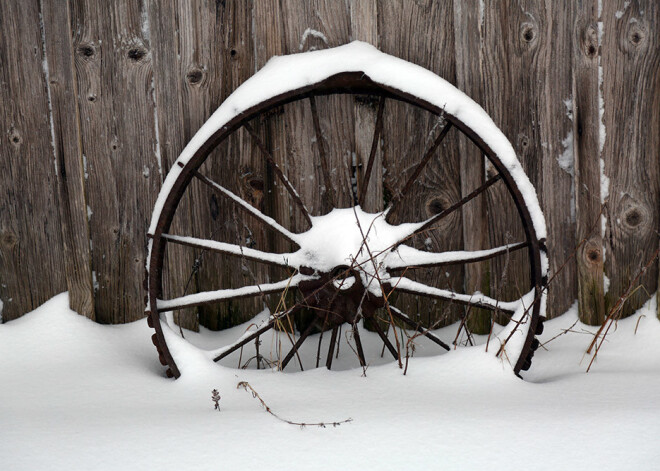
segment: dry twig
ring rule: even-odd
[[[297,422],[282,418],[272,411],[270,407],[265,402],[251,385],[246,381],[242,381],[237,384],[237,389],[243,388],[245,390],[251,393],[253,397],[259,400],[265,411],[280,421],[303,428],[307,426],[315,426],[325,428],[329,425],[336,427],[342,424],[352,422],[352,417],[341,421],[309,423]]]

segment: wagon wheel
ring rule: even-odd
[[[364,319],[382,318],[434,343],[440,351],[451,349],[450,342],[433,333],[433,326],[424,325],[392,303],[393,294],[402,293],[451,303],[505,314],[509,322],[498,335],[497,355],[507,359],[516,375],[529,368],[538,342],[534,336],[541,333],[545,301],[546,258],[544,245],[545,227],[536,196],[509,143],[478,105],[445,81],[422,68],[381,53],[360,42],[334,49],[278,58],[236,90],[196,134],[169,173],[154,208],[150,229],[146,279],[148,322],[156,331],[152,338],[169,377],[181,375],[170,345],[178,329],[172,323],[171,311],[294,290],[298,301],[256,319],[234,340],[207,353],[215,362],[255,344],[292,314],[305,308],[317,314],[311,323],[291,341],[276,363],[283,370],[315,330],[332,331],[324,362],[329,369],[336,354],[335,347],[342,324],[347,324],[361,366],[367,363],[357,325]],[[460,132],[477,146],[497,172],[446,209],[418,223],[394,224],[390,216],[414,185],[445,136],[451,132]],[[325,95],[369,95],[378,105],[371,150],[362,181],[353,183],[353,207],[336,209],[333,192],[334,182],[327,167],[327,151],[320,127],[317,100]],[[361,206],[370,184],[388,103],[394,99],[442,118],[444,126],[382,212],[366,213]],[[295,233],[199,170],[216,147],[242,127],[262,154],[279,185],[283,185],[308,229]],[[504,185],[516,207],[525,239],[497,247],[472,250],[429,252],[412,247],[411,238],[435,230],[434,225],[495,185]],[[297,190],[297,182],[289,180],[253,124],[286,104],[303,100],[309,103],[318,147],[317,160],[326,190],[323,195],[332,210],[323,215],[312,215]],[[227,287],[163,299],[164,261],[169,243],[286,268],[291,274],[276,282],[255,284],[236,288]],[[195,181],[234,205],[247,219],[251,218],[298,249],[288,253],[275,253],[214,240],[169,233],[180,202]],[[405,274],[418,268],[477,263],[520,250],[527,254],[529,265],[529,284],[520,299],[506,302],[478,293],[463,293],[415,281]],[[401,347],[378,322],[371,322],[376,334],[393,357],[401,359]]]

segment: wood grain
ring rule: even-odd
[[[576,2],[576,18],[574,29],[573,67],[574,71],[573,88],[573,129],[575,160],[576,212],[577,234],[577,241],[586,240],[580,247],[577,254],[578,278],[578,306],[580,319],[587,324],[596,325],[603,322],[605,314],[603,275],[603,242],[600,229],[601,190],[600,186],[598,86],[599,45],[598,40],[598,15],[596,2],[592,1]]]
[[[356,172],[358,189],[362,188],[362,183],[367,167],[371,152],[373,138],[375,130],[378,104],[376,100],[356,97],[354,106],[355,128],[355,160],[358,165]],[[363,41],[378,47],[378,4],[376,0],[351,0],[350,5],[351,27],[351,39]],[[375,212],[383,210],[383,194],[382,177],[383,173],[382,158],[382,147],[378,145],[369,180],[369,185],[365,192],[363,209],[368,212]],[[377,140],[382,141],[382,137]]]
[[[84,183],[84,168],[82,153],[76,86],[73,63],[74,52],[71,44],[70,13],[68,2],[58,7],[51,2],[44,1],[42,14],[44,26],[45,51],[49,74],[48,88],[51,104],[51,114],[55,159],[57,170],[64,262],[64,268],[69,296],[70,307],[78,313],[90,318],[95,319],[91,263],[90,233],[87,211],[87,201]]]
[[[156,141],[151,56],[142,2],[122,1],[107,3],[90,0],[71,1],[71,15],[79,108],[82,136],[82,146],[88,179],[86,183],[89,209],[92,246],[92,267],[95,280],[95,308],[97,321],[104,323],[123,323],[143,317],[144,305],[142,286],[145,264],[146,230],[160,183]]]
[[[54,295],[68,288],[63,269],[65,265],[58,197],[57,177],[55,169],[45,63],[38,2],[0,2],[0,121],[2,125],[0,152],[0,282],[0,298],[3,304],[1,316],[4,323],[34,309]]]
[[[604,163],[604,173],[609,180],[604,247],[605,274],[611,279],[605,302],[608,309],[614,304],[653,255],[660,241],[660,119],[660,4],[650,1],[632,1],[624,6],[614,2],[603,2],[602,20],[602,94],[604,105],[603,121],[606,135],[602,156]],[[654,264],[639,280],[639,287],[624,305],[622,315],[627,317],[639,309],[657,287],[658,264]]]
[[[438,2],[419,3],[382,1],[378,3],[379,45],[383,51],[427,68],[452,83],[456,83],[456,66],[454,53],[453,12],[451,4]],[[400,191],[443,126],[443,122],[428,113],[398,102],[388,101],[384,122],[383,145],[386,193],[392,195]],[[456,130],[450,130],[410,191],[393,210],[392,222],[422,221],[461,199],[458,139]],[[413,242],[416,248],[433,251],[458,250],[463,249],[461,213],[457,212],[443,220],[429,233],[416,237]],[[397,307],[429,324],[441,319],[446,323],[455,321],[463,310],[457,306],[450,306],[433,300],[402,296],[397,301]],[[464,292],[462,266],[425,270],[416,270],[413,276],[418,281],[434,286]],[[412,32],[433,31],[433,34],[409,34]]]
[[[72,0],[62,6],[45,0],[38,2],[5,2],[0,5],[0,110],[4,143],[0,148],[0,190],[5,202],[0,208],[0,288],[4,321],[20,316],[60,291],[69,290],[73,308],[104,323],[129,321],[142,317],[145,232],[162,179],[186,143],[228,94],[263,65],[271,56],[336,46],[357,38],[430,69],[459,86],[484,107],[511,142],[538,192],[547,221],[550,273],[553,277],[583,239],[576,257],[567,263],[550,286],[549,316],[558,315],[578,297],[581,320],[597,324],[658,246],[660,194],[660,83],[658,35],[659,7],[652,0],[505,3],[344,0],[237,2],[148,0],[107,2]],[[252,124],[287,174],[291,176],[313,214],[324,213],[319,151],[308,101],[287,105]],[[241,130],[213,154],[204,171],[296,232],[307,225],[247,134]],[[377,105],[372,100],[318,97],[319,122],[338,188],[338,206],[351,205],[350,179],[368,160]],[[406,218],[417,219],[447,205],[483,182],[490,169],[474,146],[452,131],[414,189]],[[364,206],[376,212],[413,170],[436,122],[388,101],[385,110],[390,115]],[[291,248],[263,229],[243,220],[227,202],[194,185],[181,203],[171,231],[282,251]],[[486,248],[519,236],[518,217],[503,186],[472,202],[430,238],[433,248]],[[517,297],[528,276],[522,251],[509,260],[506,287],[502,288],[503,259],[469,266],[464,270],[427,274],[429,282],[450,284],[456,289]],[[225,257],[207,256],[192,282],[192,291],[242,285],[255,278],[270,281],[287,275],[276,269],[265,269]],[[180,296],[199,253],[186,247],[169,247],[165,291]],[[204,321],[214,329],[250,317],[264,300],[209,311]],[[658,288],[658,263],[641,278],[641,286],[624,306],[624,315],[630,314]],[[178,322],[195,330],[198,313],[191,309]],[[408,300],[410,310],[428,313],[434,308]],[[600,217],[602,202],[605,221],[602,232]],[[605,295],[604,273],[611,282]]]
[[[148,17],[154,77],[154,95],[157,126],[155,130],[158,136],[156,153],[159,159],[160,168],[158,177],[161,183],[187,142],[192,136],[192,131],[186,124],[184,113],[183,92],[186,73],[180,62],[182,42],[177,31],[180,31],[178,3],[169,2],[148,1]],[[166,251],[166,262],[164,265],[163,286],[165,297],[175,297],[188,294],[194,284],[191,275],[196,259],[202,254],[170,243]],[[191,202],[189,198],[184,198],[171,225],[170,232],[176,234],[192,233]],[[187,329],[198,330],[197,309],[186,309],[176,312],[175,322]]]

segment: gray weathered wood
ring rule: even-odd
[[[54,295],[68,288],[63,270],[65,265],[60,214],[58,208],[57,182],[52,139],[47,82],[39,6],[39,2],[0,2],[0,121],[2,125],[0,152],[0,277],[0,298],[3,304],[1,316],[4,322],[14,319],[37,307]]]
[[[160,165],[158,178],[162,181],[188,140],[192,137],[192,131],[187,124],[183,95],[184,81],[198,78],[194,71],[182,70],[180,49],[189,43],[179,38],[186,35],[185,31],[180,34],[178,3],[170,2],[148,1],[148,17],[154,76],[154,85],[157,125],[156,131],[158,137],[156,150]],[[195,285],[192,273],[196,257],[202,256],[200,252],[170,245],[167,249],[167,262],[164,267],[164,292],[173,297],[188,294]],[[192,233],[190,198],[186,198],[181,202],[169,232],[176,234]],[[193,330],[198,330],[197,309],[189,309],[176,312],[175,321],[182,327]]]
[[[426,3],[382,1],[378,3],[378,24],[381,50],[425,67],[452,83],[456,82],[456,65],[454,55],[453,12],[451,3],[433,2]],[[388,101],[383,139],[386,192],[391,195],[401,190],[443,126],[442,121],[408,105]],[[398,222],[422,221],[461,199],[459,154],[457,132],[453,129],[448,134],[422,172],[411,190],[394,209],[393,219]],[[463,248],[461,212],[455,212],[426,234],[414,237],[413,244],[424,251],[457,250]],[[457,318],[462,308],[428,299],[418,299],[408,296],[400,296],[397,306],[411,315],[418,313],[426,323],[441,319],[449,323]],[[417,271],[409,276],[430,285],[463,293],[463,267],[456,266]]]
[[[5,198],[0,210],[0,287],[4,320],[16,318],[62,290],[69,289],[72,308],[101,322],[124,322],[142,317],[145,232],[161,181],[185,144],[228,94],[275,55],[336,46],[357,38],[430,69],[459,86],[484,107],[512,143],[539,196],[547,220],[550,270],[549,316],[560,314],[578,297],[581,319],[597,324],[658,246],[660,191],[660,84],[658,35],[659,9],[652,0],[507,3],[368,1],[217,2],[210,0],[160,2],[153,0],[107,2],[72,0],[62,5],[44,0],[36,2],[4,2],[0,7],[0,95],[4,145],[0,146],[0,190]],[[319,145],[308,100],[283,107],[251,124],[315,215],[324,212]],[[202,171],[296,232],[305,229],[306,222],[245,131],[241,129],[216,151]],[[317,98],[319,125],[340,206],[351,205],[350,177],[364,171],[370,151],[378,103],[353,97]],[[365,209],[378,211],[414,170],[435,123],[388,100],[384,112],[389,121],[377,152]],[[453,129],[423,173],[404,217],[416,220],[477,187],[491,171],[476,148]],[[259,249],[289,251],[292,247],[238,214],[232,206],[195,182],[182,202],[170,232],[254,245]],[[482,249],[519,237],[518,217],[503,186],[498,184],[443,224],[431,239],[432,247]],[[493,296],[516,297],[528,278],[523,251],[511,256],[503,288],[504,258],[467,266],[464,270],[423,274],[435,285],[449,283],[458,291],[480,290]],[[280,268],[266,268],[216,255],[206,255],[187,292],[283,279]],[[199,250],[172,245],[167,252],[165,292],[181,297]],[[264,301],[257,299],[207,311],[203,322],[216,328],[248,318]],[[658,263],[641,278],[640,287],[624,305],[624,315],[630,314],[658,287]],[[428,313],[435,307],[409,299],[403,310]],[[190,309],[178,322],[191,329],[197,328],[197,311]],[[556,273],[584,239],[575,257]],[[606,297],[603,274],[611,281]]]
[[[92,0],[73,0],[71,6],[73,40],[83,152],[88,178],[86,182],[89,209],[92,246],[92,267],[96,282],[95,297],[96,320],[105,324],[131,321],[143,316],[144,306],[142,286],[145,264],[146,230],[160,183],[154,117],[154,101],[151,59],[143,3],[125,0],[109,3]]]
[[[575,183],[575,164],[573,152],[574,134],[573,95],[572,78],[573,70],[570,58],[573,52],[574,34],[572,30],[575,14],[575,9],[572,2],[550,2],[536,10],[539,19],[537,32],[523,23],[521,30],[523,43],[532,35],[531,41],[538,40],[541,44],[534,72],[539,82],[532,105],[538,123],[539,141],[534,150],[542,159],[537,168],[537,192],[542,204],[548,230],[547,243],[549,262],[549,276],[553,281],[549,287],[547,316],[551,318],[566,312],[577,297],[577,267],[573,255],[576,244]]]
[[[605,273],[611,281],[606,296],[606,307],[613,305],[653,255],[660,241],[660,98],[660,4],[652,1],[634,1],[622,5],[617,2],[603,2],[602,20],[602,75],[603,121],[606,137],[602,151],[605,176],[609,179],[604,244]],[[658,264],[654,264],[639,280],[639,287],[624,304],[621,316],[625,317],[638,310],[657,286]]]
[[[91,266],[90,235],[85,191],[79,116],[73,64],[74,53],[71,42],[70,17],[69,4],[57,5],[46,0],[42,5],[42,10],[46,59],[48,67],[48,89],[51,105],[51,114],[53,139],[59,194],[59,206],[63,244],[64,269],[71,308],[80,314],[94,319],[93,286]]]
[[[576,19],[574,29],[573,68],[573,128],[575,169],[577,241],[585,241],[580,247],[577,253],[578,279],[578,306],[580,318],[585,323],[595,325],[603,322],[605,314],[603,279],[603,242],[600,227],[600,212],[601,206],[599,130],[598,77],[599,54],[597,1],[592,1],[576,2]]]

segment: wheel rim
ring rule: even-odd
[[[364,72],[341,72],[316,83],[269,97],[228,121],[204,140],[184,165],[180,163],[176,180],[166,192],[162,209],[156,211],[150,234],[150,247],[147,276],[149,323],[155,330],[153,341],[158,350],[161,363],[168,366],[168,375],[178,377],[180,372],[166,341],[160,313],[174,307],[192,306],[201,303],[201,297],[160,301],[163,284],[162,278],[165,247],[169,242],[199,247],[200,240],[181,239],[168,234],[177,206],[194,177],[226,197],[233,197],[197,171],[216,147],[238,129],[244,126],[268,159],[268,151],[250,125],[250,121],[290,102],[308,99],[314,111],[316,97],[335,94],[358,94],[379,97],[378,123],[386,99],[402,101],[438,116],[443,115],[448,121],[438,137],[436,147],[453,126],[471,140],[490,161],[499,173],[451,207],[442,212],[436,221],[464,205],[501,179],[515,203],[527,239],[519,245],[495,249],[507,252],[527,247],[530,266],[530,288],[533,292],[533,301],[524,311],[527,327],[518,357],[511,361],[515,373],[528,369],[538,343],[533,337],[542,330],[542,312],[545,294],[544,241],[539,239],[526,199],[506,166],[477,131],[438,106],[404,91],[374,81]],[[279,291],[293,283],[301,293],[306,306],[333,312],[336,318],[317,320],[325,327],[331,326],[333,340],[337,333],[337,326],[343,321],[353,325],[360,364],[366,364],[355,325],[360,318],[370,318],[375,310],[385,305],[384,296],[377,293],[396,289],[401,292],[445,299],[450,295],[439,290],[429,290],[403,277],[393,278],[387,269],[403,269],[419,263],[421,255],[402,246],[395,250],[400,259],[402,251],[406,251],[409,262],[404,262],[399,266],[385,265],[385,273],[366,269],[375,258],[380,264],[383,253],[392,253],[392,246],[400,242],[401,237],[393,242],[371,241],[367,246],[381,253],[375,256],[363,250],[363,257],[354,259],[351,265],[346,265],[346,256],[331,263],[315,263],[303,257],[286,261],[299,271],[292,280],[259,286],[259,291]],[[514,309],[491,298],[454,295],[452,301],[492,309]],[[292,233],[278,225],[275,230],[315,255],[320,255],[320,250],[306,246],[311,238]],[[418,328],[405,314],[392,306],[387,306],[388,315],[413,329]],[[373,145],[364,182],[355,198],[359,204],[368,185],[375,153]],[[359,228],[363,241],[371,216],[357,208],[352,210],[354,218],[366,220]],[[295,189],[286,189],[310,223],[311,218]],[[426,154],[401,192],[406,193],[424,167]],[[484,260],[497,255],[487,251],[470,253],[471,261]],[[297,352],[300,345],[296,342],[282,362],[285,366]],[[350,288],[336,287],[338,275],[353,282]],[[425,336],[448,350],[449,346],[426,331]],[[244,293],[224,288],[224,294],[234,299]],[[426,220],[417,227],[420,232],[431,227],[434,221]],[[391,353],[394,347],[378,331],[378,335]],[[247,250],[241,250],[243,256],[265,257]],[[308,328],[297,340],[302,343],[310,333]],[[318,134],[318,113],[313,111],[314,124]],[[447,263],[445,251],[445,261],[440,257],[429,263]],[[379,289],[364,289],[375,281]],[[265,263],[278,263],[276,254]],[[332,350],[325,364],[329,367],[332,362]],[[271,328],[277,319],[272,318],[265,327]],[[376,143],[379,131],[377,124],[373,139]],[[316,227],[323,226],[324,219],[319,218]],[[225,351],[214,356],[216,360],[221,358]],[[434,147],[427,155],[433,155]],[[220,247],[227,253],[228,247]]]

